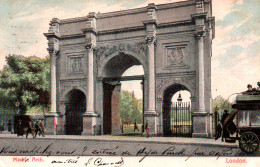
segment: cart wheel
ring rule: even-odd
[[[255,133],[251,132],[247,132],[243,133],[240,137],[239,142],[239,146],[243,152],[247,153],[248,154],[252,154],[258,150],[259,144],[259,139]]]

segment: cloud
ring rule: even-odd
[[[237,92],[246,90],[246,85],[250,83],[254,85],[258,81],[260,80],[260,75],[258,75],[260,68],[260,53],[259,55],[260,47],[260,25],[258,20],[260,20],[260,14],[258,8],[260,2],[257,0],[250,0],[246,1],[238,0],[229,0],[225,5],[221,4],[224,1],[215,1],[217,0],[213,1],[213,5],[221,5],[217,8],[221,10],[221,7],[228,10],[223,13],[219,12],[219,11],[215,13],[216,17],[216,35],[213,41],[212,75],[212,86],[213,90],[218,90],[218,92],[213,91],[213,97],[220,95],[224,96],[226,98],[231,94]]]

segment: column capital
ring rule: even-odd
[[[96,47],[96,45],[91,43],[87,43],[84,45],[87,50],[91,50],[94,51]]]
[[[206,31],[204,30],[200,31],[196,31],[194,32],[195,38],[199,40],[199,39],[203,39],[206,35]]]
[[[146,41],[148,45],[155,44],[156,44],[156,37],[146,37]]]
[[[52,49],[54,48],[47,48],[48,51],[50,56],[54,56],[55,57],[59,54],[60,50]]]
[[[59,37],[56,36],[55,33],[45,33],[44,35],[47,37],[48,41],[48,46],[47,50],[51,56],[54,52],[55,54],[56,55],[59,51]]]

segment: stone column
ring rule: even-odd
[[[94,49],[96,45],[96,14],[92,12],[93,13],[89,13],[88,18],[88,20],[86,24],[86,28],[82,30],[85,35],[85,44],[87,60],[88,60],[87,65],[87,70],[88,68],[87,75],[87,80],[88,82],[86,100],[87,100],[86,105],[86,111],[83,115],[83,135],[93,135],[94,133],[94,127],[96,124],[96,117],[98,116],[94,111],[95,102],[94,99],[95,98],[94,91],[94,70],[93,72],[94,60],[93,56],[94,54]]]
[[[195,137],[208,137],[207,126],[208,128],[207,122],[208,124],[207,118],[208,120],[208,114],[205,109],[205,80],[204,78],[205,74],[204,67],[205,69],[204,58],[204,52],[205,48],[204,47],[205,27],[205,22],[207,15],[208,14],[204,12],[204,0],[197,0],[196,3],[196,14],[193,14],[192,17],[195,23],[195,31],[194,31],[196,42],[197,48],[196,46],[196,51],[198,60],[197,65],[198,63],[197,74],[198,88],[197,92],[197,96],[198,98],[196,99],[198,103],[197,108],[197,110],[193,112],[193,132],[192,136]]]
[[[54,17],[50,23],[50,26],[48,32],[43,34],[47,37],[48,43],[48,49],[51,59],[51,110],[50,112],[45,114],[46,128],[45,126],[46,132],[44,133],[49,134],[56,134],[57,130],[58,121],[57,116],[58,118],[57,103],[57,70],[56,72],[57,64],[56,60],[58,53],[59,55],[59,41],[60,37],[59,30],[59,23],[60,23],[59,19],[55,18]]]
[[[94,61],[93,63],[93,47],[92,45],[88,45],[86,46],[87,52],[88,61],[88,65],[87,82],[88,82],[87,93],[86,114],[93,114],[94,112],[94,80],[93,65]]]
[[[204,82],[205,84],[204,73],[205,75],[204,68],[204,37],[204,33],[200,34],[202,35],[197,35],[196,38],[197,38],[198,48],[199,70],[199,101],[198,112],[205,112],[205,87]]]
[[[157,25],[156,8],[155,4],[152,3],[147,5],[147,16],[143,21],[143,23],[146,29],[146,38],[148,49],[147,55],[148,69],[147,80],[148,78],[148,90],[145,84],[144,87],[145,89],[148,93],[148,100],[147,107],[144,112],[145,122],[145,124],[148,120],[149,130],[151,135],[157,135],[157,131],[158,117],[155,106],[156,102],[155,97],[156,99],[155,88],[155,51],[156,33]]]
[[[155,74],[155,65],[154,60],[155,62],[154,45],[155,39],[153,38],[149,38],[147,39],[148,47],[148,80],[148,106],[146,112],[148,114],[154,114],[156,112],[155,107]]]
[[[51,61],[51,113],[56,113],[57,111],[57,97],[56,93],[57,87],[56,89],[57,84],[56,79],[56,58],[57,50],[49,50]]]

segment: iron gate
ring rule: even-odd
[[[171,133],[172,135],[177,137],[191,137],[192,135],[192,116],[190,104],[189,102],[174,102],[173,104],[172,102],[171,109],[170,119]]]
[[[83,130],[83,113],[84,113],[86,108],[84,103],[80,105],[76,105],[72,103],[68,103],[67,105],[66,103],[66,125],[65,123],[66,130],[66,134],[69,135],[81,135],[81,134]]]

